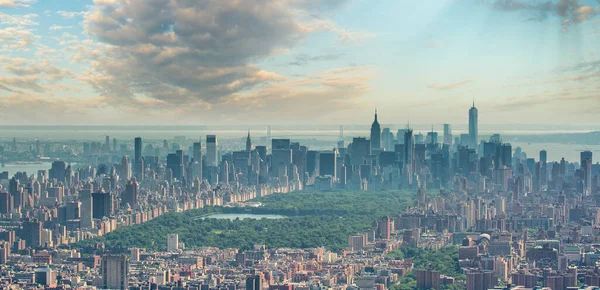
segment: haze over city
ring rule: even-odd
[[[389,124],[439,124],[444,123],[465,124],[463,109],[475,100],[481,111],[483,124],[564,124],[591,125],[597,122],[599,107],[600,4],[596,0],[520,1],[515,0],[355,1],[348,0],[220,1],[16,0],[2,0],[0,4],[0,124],[74,124],[117,125],[128,124],[198,124],[205,125],[270,124],[274,120],[281,124],[363,124],[370,121],[372,109],[377,108]]]

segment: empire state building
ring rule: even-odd
[[[382,148],[381,147],[381,130],[380,125],[378,121],[377,110],[375,110],[375,114],[374,121],[371,127],[370,141],[371,143],[371,151],[377,151]]]

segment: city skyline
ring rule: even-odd
[[[475,99],[481,115],[480,124],[594,124],[599,102],[600,2],[588,0],[555,0],[542,7],[535,1],[426,1],[410,4],[394,1],[371,2],[346,0],[328,1],[289,0],[260,6],[251,1],[192,3],[182,1],[157,1],[150,6],[147,1],[89,0],[61,2],[56,1],[0,0],[0,64],[0,122],[7,125],[26,124],[89,124],[94,125],[139,124],[268,124],[275,120],[282,124],[364,124],[372,120],[372,111],[364,108],[378,108],[380,114],[387,117],[380,123],[466,124],[463,109]],[[414,11],[413,16],[396,17],[407,11]]]

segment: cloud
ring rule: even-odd
[[[336,93],[329,85],[310,83],[312,89],[308,90],[305,86],[293,86],[300,81],[262,69],[255,64],[262,60],[291,48],[311,33],[318,31],[332,31],[336,26],[322,17],[313,17],[324,10],[331,11],[343,6],[344,1],[313,1],[303,0],[268,1],[258,0],[236,1],[204,1],[136,0],[120,1],[96,0],[94,8],[84,16],[84,25],[87,33],[99,41],[92,45],[79,43],[66,47],[73,59],[92,64],[80,78],[113,104],[127,104],[131,107],[142,107],[159,110],[179,110],[183,107],[192,110],[213,110],[233,105],[235,100],[249,104],[262,97],[250,94],[258,90],[266,93],[285,85],[288,89],[302,88],[307,97],[323,92]],[[298,65],[305,61],[323,61],[340,57],[333,55],[317,56],[297,56]],[[277,104],[274,99],[264,104]],[[319,26],[326,23],[327,27]]]
[[[57,11],[56,13],[64,18],[72,18],[81,17],[85,15],[86,13],[86,11],[67,11],[59,10],[61,11]]]
[[[50,26],[49,30],[54,31],[69,29],[73,28],[73,26],[65,26],[54,25]]]
[[[0,8],[11,8],[24,7],[28,7],[36,2],[35,0],[0,0]]]
[[[326,54],[322,55],[310,56],[306,54],[299,54],[295,56],[295,60],[291,62],[287,63],[290,65],[297,66],[301,66],[306,65],[312,62],[330,61],[337,60],[344,56],[344,54],[342,53],[339,53],[335,54]]]
[[[472,80],[464,80],[459,82],[446,84],[432,83],[427,85],[427,87],[431,89],[444,90],[454,89],[457,88],[462,87],[469,84],[470,83],[474,81]]]
[[[530,109],[533,107],[552,104],[559,102],[565,104],[577,104],[577,109],[586,108],[592,105],[597,105],[600,100],[600,89],[587,87],[577,87],[573,88],[564,88],[556,92],[546,91],[542,93],[529,94],[524,96],[512,97],[501,99],[495,104],[491,106],[496,110],[501,111],[511,111],[521,109]]]
[[[525,12],[527,16],[527,20],[534,21],[541,21],[546,19],[550,16],[556,16],[562,19],[562,30],[568,30],[570,26],[582,23],[597,16],[600,13],[593,7],[583,4],[578,0],[556,0],[537,1],[515,0],[492,0],[486,2],[491,3],[494,8],[505,11],[518,12]]]

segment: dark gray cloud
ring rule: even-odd
[[[347,0],[285,0],[281,1],[261,0],[228,1],[216,0],[200,1],[194,0],[116,0],[112,1],[98,1],[94,10],[86,14],[84,22],[87,32],[103,44],[102,53],[93,60],[93,67],[83,79],[104,95],[116,99],[151,99],[153,104],[171,105],[194,104],[206,107],[221,102],[229,95],[271,82],[284,81],[284,77],[274,73],[261,70],[255,63],[293,47],[298,41],[315,30],[321,30],[325,27],[337,27],[333,24],[322,25],[328,21],[319,20],[316,24],[311,22],[314,14],[340,8]]]
[[[555,16],[559,17],[563,20],[561,29],[566,30],[571,26],[581,23],[598,16],[598,11],[593,7],[584,4],[578,0],[549,0],[545,1],[523,0],[493,0],[491,1],[485,1],[491,4],[494,8],[505,11],[520,12],[525,13],[526,19],[533,21],[539,21],[547,19],[550,16]]]

